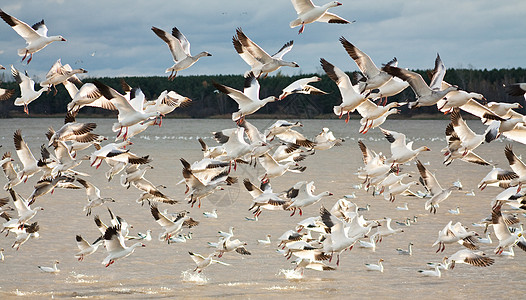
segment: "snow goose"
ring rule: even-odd
[[[11,154],[10,152],[7,152],[3,154],[2,159],[2,165],[1,165],[5,176],[8,182],[4,185],[4,190],[8,190],[8,189],[12,188],[22,182],[14,168],[13,163],[14,159],[12,159]]]
[[[26,242],[31,238],[36,238],[40,237],[38,232],[40,228],[36,221],[30,225],[24,224],[22,228],[23,229],[17,229],[13,231],[16,233],[16,237],[14,243],[12,244],[12,248],[16,248],[17,252],[19,250],[20,246],[24,244]]]
[[[102,95],[94,83],[84,83],[79,90],[74,83],[67,81],[64,84],[72,100],[67,104],[67,108],[69,112],[78,112],[81,108],[85,106],[98,107],[109,110],[117,110],[114,104],[109,100],[102,96]]]
[[[489,102],[486,106],[493,112],[497,115],[505,119],[516,116],[517,113],[512,109],[518,109],[523,107],[521,104],[517,103],[492,102]]]
[[[359,238],[361,238],[366,234],[362,233],[357,235],[352,235],[346,230],[346,222],[344,222],[330,213],[328,210],[321,206],[320,210],[320,214],[322,221],[330,230],[330,232],[323,241],[323,253],[331,253],[331,261],[334,254],[337,253],[337,260],[336,264],[339,265],[340,253],[347,249],[351,249]]]
[[[106,202],[114,202],[116,201],[112,198],[102,198],[100,195],[100,189],[98,188],[90,182],[87,181],[81,178],[77,178],[76,180],[87,190],[85,190],[87,197],[87,199],[89,203],[85,206],[84,207],[83,211],[84,211],[88,212],[86,214],[87,216],[91,215],[91,210],[96,207],[100,206]]]
[[[524,96],[526,99],[526,83],[516,83],[512,84],[504,85],[505,88],[508,95],[515,96]]]
[[[439,246],[436,253],[445,251],[445,245],[448,244],[458,243],[464,246],[469,249],[473,250],[477,250],[479,247],[475,244],[477,241],[475,237],[479,235],[473,231],[468,231],[464,228],[460,222],[458,222],[453,226],[451,221],[440,231],[439,231],[437,240],[433,243],[432,248],[438,244]]]
[[[454,108],[451,112],[451,121],[454,130],[461,142],[461,149],[458,151],[464,154],[464,155],[473,150],[477,147],[484,142],[489,143],[497,137],[499,124],[495,122],[491,124],[487,128],[483,134],[475,134],[467,125],[467,124],[460,114],[460,110],[458,108]]]
[[[513,151],[512,146],[513,145],[509,144],[505,146],[505,155],[511,168],[518,178],[513,178],[510,183],[511,186],[519,185],[517,189],[517,192],[519,192],[520,188],[525,181],[526,183],[526,166],[522,161],[522,160],[517,157]]]
[[[203,153],[204,158],[208,158],[213,159],[217,157],[225,154],[225,151],[222,145],[213,147],[209,147],[202,138],[199,138],[198,140],[201,146],[201,149]]]
[[[374,120],[381,117],[393,108],[400,107],[398,106],[403,105],[396,102],[392,102],[384,106],[379,106],[372,102],[371,100],[367,99],[355,109],[359,112],[358,113],[362,116],[360,123],[363,127],[360,128],[359,133],[365,134],[370,129],[374,122]]]
[[[392,185],[403,180],[404,178],[408,177],[412,177],[409,173],[396,174],[393,169],[378,185],[380,189],[380,194],[384,192],[385,188],[387,188]]]
[[[0,261],[2,261],[2,263],[5,259],[3,252],[5,251],[4,248],[0,248]]]
[[[5,198],[0,198],[0,214],[4,212],[10,211],[14,211],[15,209],[7,204],[9,203],[9,197],[3,197]]]
[[[401,206],[397,206],[396,209],[399,210],[409,210],[408,207],[408,203],[404,203],[404,205],[400,207]]]
[[[259,157],[259,161],[265,170],[265,174],[258,178],[260,181],[269,179],[279,177],[286,173],[287,171],[297,173],[301,173],[305,171],[306,167],[298,165],[296,162],[292,161],[286,162],[283,164],[278,163],[270,154],[266,153]]]
[[[59,130],[55,131],[51,128],[49,130],[47,135],[49,135],[49,141],[48,146],[51,146],[58,141],[74,141],[86,143],[92,142],[99,139],[99,135],[91,133],[97,126],[97,124],[92,122],[88,123],[82,123],[76,122],[76,113],[72,113],[68,112],[64,120],[64,124]]]
[[[465,105],[471,100],[485,101],[486,99],[482,94],[473,92],[467,92],[459,89],[459,90],[448,93],[446,97],[438,101],[437,104],[438,109],[445,114],[449,112],[454,108],[460,108]],[[441,90],[444,90],[452,86],[452,85],[442,80]]]
[[[103,244],[104,243],[104,239],[100,237],[92,244],[91,244],[84,239],[81,235],[76,235],[76,242],[78,247],[80,251],[73,256],[79,260],[77,261],[82,261],[85,257],[90,255],[96,252],[99,246]]]
[[[192,101],[190,98],[182,96],[174,91],[169,91],[168,93],[165,89],[159,96],[156,100],[148,101],[144,102],[144,109],[145,113],[156,111],[161,112],[164,116],[172,112],[179,107],[185,107],[189,105]]]
[[[189,253],[192,259],[196,264],[196,269],[195,267],[194,272],[196,272],[200,273],[207,267],[212,264],[216,263],[221,264],[226,266],[230,266],[228,264],[214,259],[212,258],[217,256],[217,253],[212,253],[206,257],[203,256],[199,254],[195,253],[189,251],[188,253]]]
[[[355,62],[365,77],[365,84],[362,85],[358,93],[362,93],[366,90],[371,90],[380,87],[389,81],[393,77],[385,71],[379,69],[368,55],[359,49],[342,36],[339,40],[346,51],[349,55]],[[388,66],[398,63],[395,57],[392,61],[387,63]]]
[[[11,72],[20,88],[21,93],[20,97],[16,98],[13,105],[20,106],[24,106],[24,112],[29,115],[28,105],[35,100],[40,97],[43,92],[49,90],[49,87],[43,87],[37,91],[35,91],[34,86],[35,82],[30,78],[26,71],[26,74],[22,74],[11,65]]]
[[[204,217],[207,218],[218,218],[217,211],[217,209],[213,209],[213,211],[211,212],[203,212]]]
[[[53,193],[56,187],[62,182],[68,182],[72,183],[75,179],[75,178],[62,175],[58,175],[55,177],[50,177],[39,180],[35,186],[33,191],[28,198],[28,203],[33,204],[36,199],[41,196],[45,195],[49,193]]]
[[[225,252],[230,252],[235,251],[240,254],[243,255],[251,255],[251,251],[250,253],[245,247],[248,243],[238,240],[240,239],[231,240],[232,236],[230,236],[220,240],[217,247],[216,251],[218,254],[219,258],[223,256]]]
[[[388,65],[384,66],[382,70],[390,74],[408,82],[416,96],[416,101],[409,103],[408,107],[410,108],[435,105],[439,100],[446,96],[450,92],[458,90],[457,86],[451,86],[443,90],[438,89],[433,89],[434,82],[438,82],[440,88],[441,83],[446,71],[445,67],[442,62],[438,54],[435,62],[434,79],[430,85],[427,84],[423,79],[421,75],[415,72],[400,68]]]
[[[335,146],[341,146],[344,141],[344,139],[340,138],[335,138],[335,137],[333,133],[329,128],[325,127],[324,127],[320,133],[315,137],[314,141],[314,145],[313,149],[316,150],[327,150]]]
[[[144,201],[152,202],[151,201],[161,202],[169,204],[174,204],[178,202],[170,198],[162,193],[159,189],[160,186],[156,186],[144,177],[145,172],[149,169],[154,167],[149,166],[143,169],[139,169],[139,165],[135,164],[136,165],[132,165],[125,167],[126,174],[121,175],[121,185],[129,187],[131,185],[143,192],[140,197],[135,201],[138,203],[144,204]]]
[[[491,233],[492,232],[486,231],[485,236],[486,237],[477,237],[479,243],[486,244],[492,244]]]
[[[432,197],[426,201],[425,205],[425,209],[431,212],[436,213],[437,208],[439,207],[439,203],[443,202],[445,200],[449,197],[453,190],[458,190],[459,188],[454,185],[446,189],[443,189],[433,174],[417,159],[417,167],[419,171],[421,177],[425,186],[430,193]]]
[[[259,99],[260,86],[259,82],[251,71],[245,78],[244,88],[243,92],[221,84],[214,82],[214,86],[221,92],[227,94],[231,98],[237,102],[238,106],[238,111],[232,114],[232,120],[236,121],[248,115],[252,114],[268,103],[276,101],[278,99],[274,96],[270,96],[263,99]]]
[[[329,94],[313,86],[308,83],[321,81],[321,77],[315,76],[306,78],[302,78],[295,81],[282,90],[282,94],[277,98],[282,101],[286,97],[292,94],[303,94],[322,95]]]
[[[157,111],[149,112],[147,113],[143,111],[142,104],[142,100],[137,102],[141,104],[136,108],[131,105],[131,97],[129,102],[124,96],[112,88],[98,81],[93,82],[103,96],[111,101],[117,108],[119,112],[118,117],[118,122],[114,123],[112,129],[114,132],[118,131],[117,136],[120,136],[124,128],[124,134],[123,139],[126,140],[128,127],[135,124],[149,120],[147,119],[162,117],[161,113]],[[141,93],[137,93],[138,98],[144,96],[141,91]]]
[[[265,239],[263,240],[258,240],[257,243],[263,245],[269,245],[271,244],[271,240],[270,239],[271,235],[269,234],[267,234]]]
[[[304,160],[308,156],[314,154],[314,151],[305,151],[300,149],[300,145],[292,143],[286,143],[286,142],[276,147],[275,151],[272,153],[272,157],[279,163],[284,163],[290,161],[294,161],[296,162]]]
[[[314,260],[310,258],[298,258],[292,263],[296,263],[296,267],[294,269],[297,273],[297,271],[301,270],[302,276],[305,269],[311,269],[319,271],[332,271],[337,269],[335,268],[330,266],[320,261]]]
[[[10,99],[15,94],[15,90],[13,89],[8,89],[0,88],[0,101],[2,101]],[[1,67],[4,69],[6,69],[3,66]]]
[[[385,102],[388,97],[394,96],[400,93],[408,87],[409,87],[409,83],[397,77],[391,77],[386,83],[375,89],[372,89],[369,95],[369,99],[375,100],[376,99],[381,99],[385,97]]]
[[[188,216],[186,212],[180,213],[173,221],[164,214],[159,211],[156,205],[151,205],[150,208],[152,215],[158,224],[161,225],[164,230],[159,236],[160,241],[164,240],[167,241],[171,236],[176,234],[180,232],[185,225],[191,227],[196,226],[200,223],[194,220]]]
[[[268,143],[266,137],[258,129],[258,128],[247,121],[243,118],[238,121],[238,126],[243,128],[251,144],[255,145],[254,149],[251,154],[255,157],[258,157],[268,152],[273,149],[276,145],[275,143],[273,144]]]
[[[296,209],[300,209],[299,210],[300,217],[302,214],[302,208],[312,205],[320,201],[324,197],[333,195],[331,192],[327,191],[317,194],[313,194],[314,190],[315,190],[314,181],[308,182],[299,182],[294,185],[287,193],[287,198],[291,199],[292,202],[285,207],[289,209],[293,209],[291,216],[295,214]]]
[[[19,227],[31,220],[37,213],[39,211],[44,210],[44,208],[40,207],[38,207],[30,208],[30,204],[22,197],[16,193],[13,189],[8,189],[9,192],[16,208],[18,213],[18,221]]]
[[[396,200],[396,196],[399,195],[416,196],[416,194],[410,191],[410,188],[414,185],[418,185],[417,181],[412,181],[408,183],[403,183],[399,181],[388,187],[384,194],[384,199],[393,202]]]
[[[378,271],[383,273],[384,269],[384,267],[382,263],[384,261],[381,257],[378,261],[378,264],[365,263],[365,267],[366,267],[368,271]]]
[[[57,93],[56,85],[63,83],[67,81],[74,82],[81,84],[83,84],[76,75],[77,74],[85,73],[89,72],[82,68],[72,69],[69,64],[63,65],[62,66],[61,59],[58,59],[53,65],[50,70],[46,75],[46,79],[39,84],[43,87],[47,86],[49,87],[53,86],[54,90],[54,95],[58,94]]]
[[[0,17],[17,32],[20,36],[26,40],[27,46],[24,48],[18,49],[18,55],[23,57],[22,62],[29,54],[28,64],[32,59],[33,53],[37,52],[42,49],[49,44],[55,41],[67,41],[61,36],[47,36],[48,29],[43,20],[31,26],[6,13],[0,9]]]
[[[259,78],[263,73],[265,78],[269,73],[278,69],[282,66],[299,67],[298,63],[284,61],[283,56],[291,50],[293,46],[293,42],[292,40],[288,42],[275,54],[271,56],[253,41],[245,35],[241,28],[236,28],[236,35],[232,39],[234,47],[243,60],[250,65],[251,69],[245,76],[250,73],[253,73],[255,77]]]
[[[486,254],[481,251],[475,251],[467,249],[463,249],[458,251],[449,257],[447,261],[449,265],[449,269],[453,269],[457,263],[469,264],[474,266],[481,267],[485,267],[489,266],[493,264],[495,260],[492,258],[486,256]]]
[[[448,209],[448,213],[456,215],[460,214],[460,209],[458,205],[455,209]]]
[[[60,272],[60,271],[57,266],[59,263],[58,259],[57,261],[54,262],[53,267],[40,266],[36,266],[43,272],[46,273],[56,273]]]
[[[351,22],[340,17],[332,13],[326,11],[331,8],[342,5],[343,4],[337,1],[332,1],[325,4],[321,6],[315,6],[311,0],[292,0],[292,3],[297,14],[297,19],[290,22],[290,27],[292,28],[302,25],[298,33],[299,35],[304,31],[305,25],[311,23],[315,22],[336,23],[343,24],[354,23],[354,21]]]
[[[151,235],[152,231],[153,230],[149,229],[145,232],[147,233],[138,232],[137,235],[138,236],[130,236],[126,238],[131,240],[133,239],[140,240],[150,241],[152,240],[152,236]]]
[[[201,57],[208,56],[213,56],[209,53],[204,51],[200,53],[193,57],[190,52],[190,44],[186,37],[175,27],[172,28],[172,33],[170,34],[161,29],[155,27],[151,27],[152,31],[167,44],[173,57],[175,64],[171,67],[166,69],[165,73],[172,72],[168,78],[169,80],[173,80],[176,76],[177,72],[188,68],[198,61]]]
[[[293,129],[295,127],[304,127],[300,122],[291,122],[284,120],[276,120],[271,126],[266,129],[264,134],[269,141],[271,141],[276,137],[285,142],[295,144],[307,148],[313,148],[315,145],[315,143],[306,138],[303,134]]]
[[[408,249],[407,250],[399,248],[396,249],[397,253],[400,255],[412,255],[413,253],[412,249],[413,243],[410,242],[408,245]]]
[[[385,161],[388,164],[403,164],[416,158],[421,152],[426,151],[431,151],[431,149],[425,146],[422,146],[416,149],[412,149],[413,142],[406,143],[406,138],[405,134],[380,128],[385,137],[391,144],[391,157]]]
[[[504,250],[506,248],[511,246],[518,245],[522,250],[526,251],[526,241],[520,238],[523,234],[521,230],[516,231],[515,233],[511,233],[509,228],[504,219],[501,212],[501,204],[498,204],[493,208],[492,213],[492,222],[494,230],[495,236],[498,238],[499,242],[498,246],[495,249],[495,254],[501,254]]]
[[[135,164],[145,164],[150,162],[151,160],[148,155],[140,157],[124,149],[127,146],[133,144],[131,141],[124,141],[119,143],[109,143],[104,146],[101,146],[95,143],[94,145],[97,150],[93,152],[90,156],[90,165],[94,166],[98,169],[104,160],[109,158],[121,162]]]
[[[447,146],[440,151],[444,153],[444,158],[443,162],[446,166],[451,164],[455,159],[459,159],[464,161],[481,165],[490,165],[490,163],[485,160],[481,157],[470,150],[466,152],[462,145],[462,142],[458,135],[455,131],[453,124],[449,123],[446,127],[445,133],[446,137]]]
[[[354,111],[357,107],[365,101],[368,95],[364,95],[359,92],[357,86],[353,86],[351,81],[347,74],[337,67],[333,65],[324,59],[322,57],[320,60],[322,67],[330,79],[334,81],[337,84],[341,94],[342,100],[341,104],[333,107],[334,113],[341,118],[345,113],[347,114],[346,123],[347,123],[350,117],[349,113]]]
[[[121,232],[120,226],[113,226],[108,228],[105,232],[104,237],[104,244],[108,254],[101,263],[107,267],[114,263],[118,259],[124,258],[130,255],[134,252],[136,247],[146,247],[146,245],[140,242],[135,243],[130,246],[126,246],[124,242],[124,238]]]
[[[424,276],[433,277],[441,277],[441,272],[439,268],[439,264],[435,265],[434,270],[418,270],[418,272]]]
[[[376,243],[380,243],[383,239],[383,237],[384,237],[399,233],[404,232],[404,230],[400,228],[394,229],[391,226],[392,219],[388,217],[386,217],[378,222],[377,232],[375,233],[376,237]]]
[[[247,209],[252,212],[256,218],[261,214],[263,210],[285,210],[285,205],[288,205],[288,201],[285,200],[279,197],[279,194],[273,192],[269,181],[267,180],[261,182],[261,187],[256,186],[248,179],[246,178],[242,181],[245,187],[252,197],[253,199],[252,205]]]
[[[187,188],[185,200],[193,206],[198,200],[198,207],[202,206],[201,205],[201,200],[214,192],[219,189],[223,189],[221,185],[231,185],[237,182],[237,178],[229,176],[229,172],[227,170],[223,171],[215,176],[209,180],[202,180],[194,175],[191,169],[184,167],[182,172]]]
[[[369,237],[369,242],[365,241],[359,240],[359,247],[361,248],[365,248],[370,249],[374,252],[376,249],[376,235],[374,234]]]

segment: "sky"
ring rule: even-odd
[[[6,23],[0,20],[0,64],[8,68],[11,64],[20,70],[26,70],[33,78],[42,79],[56,60],[60,58],[63,64],[69,64],[74,68],[84,68],[89,72],[79,77],[166,76],[165,69],[173,65],[172,57],[166,44],[150,30],[154,26],[170,32],[175,25],[190,41],[193,56],[202,51],[210,52],[212,57],[205,57],[189,68],[178,73],[182,76],[190,75],[242,74],[250,68],[239,56],[232,46],[232,38],[237,27],[241,27],[247,36],[272,55],[290,40],[294,41],[294,48],[284,56],[284,60],[297,62],[299,68],[281,67],[281,74],[297,75],[323,72],[318,61],[323,58],[347,72],[359,69],[347,54],[337,39],[342,36],[371,57],[378,67],[396,57],[400,67],[414,69],[431,69],[438,52],[447,67],[483,69],[526,67],[526,1],[448,0],[441,1],[413,0],[341,0],[342,5],[328,10],[350,21],[357,20],[352,24],[330,24],[317,22],[307,25],[303,34],[298,35],[298,27],[290,29],[289,24],[297,16],[290,0],[202,0],[198,1],[134,0],[89,1],[69,0],[24,0],[20,1],[3,1],[0,8],[7,13],[31,25],[43,19],[48,28],[48,35],[62,35],[67,41],[53,43],[34,55],[30,64],[21,63],[16,50],[25,47],[25,41]],[[322,5],[329,0],[314,0],[315,5]],[[9,75],[9,70],[0,71]]]

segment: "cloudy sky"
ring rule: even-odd
[[[282,72],[289,75],[320,72],[319,58],[323,58],[347,71],[357,70],[357,66],[345,52],[337,38],[343,36],[367,54],[379,65],[397,57],[399,66],[414,69],[432,69],[436,54],[440,53],[446,67],[467,67],[479,69],[526,67],[526,23],[525,19],[526,1],[448,0],[440,1],[408,0],[341,0],[342,5],[329,10],[348,20],[357,20],[354,24],[336,24],[316,23],[307,25],[304,33],[298,36],[298,28],[291,29],[288,24],[297,17],[290,0],[203,0],[199,1],[133,0],[89,1],[67,0],[26,0],[22,1],[4,1],[0,9],[30,25],[44,19],[49,30],[48,35],[62,35],[68,42],[55,42],[36,54],[30,64],[21,63],[15,49],[25,47],[25,41],[4,22],[0,20],[0,64],[7,66],[12,65],[42,79],[53,63],[60,57],[63,64],[69,63],[73,68],[82,67],[89,71],[88,76],[132,76],[165,75],[164,70],[173,64],[168,46],[151,31],[152,25],[170,32],[174,25],[189,38],[193,55],[201,51],[209,51],[213,56],[204,58],[190,68],[180,72],[179,75],[241,74],[249,68],[235,51],[231,41],[237,27],[241,27],[250,38],[272,55],[287,41],[294,40],[294,47],[283,59],[299,63],[300,68],[282,68]],[[315,0],[315,4],[323,4],[328,0]]]

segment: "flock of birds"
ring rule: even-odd
[[[32,79],[11,66],[11,71],[20,88],[20,96],[14,101],[29,115],[28,105],[43,93],[63,84],[71,96],[63,126],[56,131],[51,128],[45,134],[49,143],[41,147],[41,158],[36,160],[19,129],[12,136],[19,165],[8,150],[0,162],[7,180],[4,188],[10,195],[0,200],[0,212],[3,219],[1,231],[16,236],[11,247],[17,251],[23,244],[40,235],[40,228],[34,217],[44,208],[33,205],[38,198],[58,188],[85,189],[87,201],[84,210],[88,216],[105,205],[110,215],[110,223],[105,225],[97,214],[93,219],[101,235],[91,244],[78,234],[75,239],[80,252],[73,254],[80,262],[103,246],[108,255],[102,262],[106,267],[127,256],[152,239],[152,229],[145,234],[130,235],[130,225],[109,208],[114,199],[103,197],[101,191],[86,178],[91,175],[74,170],[87,159],[95,174],[104,161],[110,169],[104,174],[109,182],[120,173],[120,184],[127,188],[133,186],[141,192],[138,203],[149,204],[150,212],[160,231],[157,240],[168,243],[184,242],[192,237],[182,230],[201,224],[184,211],[173,213],[158,207],[180,202],[162,193],[162,188],[144,177],[152,162],[149,157],[130,152],[131,139],[153,125],[162,125],[162,117],[179,107],[189,104],[191,100],[172,91],[163,91],[156,100],[147,100],[139,88],[133,88],[123,82],[123,93],[99,81],[84,83],[76,76],[87,71],[73,68],[58,59],[36,91]],[[444,164],[451,164],[454,159],[481,165],[492,165],[473,151],[479,146],[502,136],[526,144],[526,117],[512,110],[522,105],[496,102],[484,103],[484,95],[465,91],[443,80],[447,68],[437,54],[429,85],[419,74],[399,67],[396,57],[379,69],[369,56],[342,36],[339,42],[361,71],[354,84],[347,74],[324,58],[320,58],[321,67],[340,90],[342,103],[333,107],[335,115],[341,118],[357,111],[361,116],[359,133],[366,134],[370,129],[379,128],[391,146],[391,156],[375,152],[359,140],[364,166],[357,172],[367,190],[392,202],[398,197],[415,196],[427,199],[424,208],[433,214],[460,184],[443,188],[429,169],[417,158],[419,153],[431,150],[424,145],[415,149],[402,132],[381,128],[387,117],[398,112],[397,106],[407,105],[411,108],[436,105],[438,110],[451,115],[451,121],[445,130],[448,145],[444,148]],[[181,158],[183,181],[186,186],[184,198],[191,206],[201,206],[203,199],[238,182],[236,175],[237,165],[261,166],[265,173],[254,182],[245,177],[242,184],[253,199],[249,208],[256,221],[263,211],[285,211],[302,216],[304,209],[333,194],[328,191],[315,193],[315,181],[300,181],[284,192],[274,192],[270,182],[289,172],[301,173],[307,169],[299,163],[315,155],[315,151],[325,151],[344,143],[325,127],[312,141],[295,129],[302,123],[279,120],[262,131],[245,119],[269,102],[282,100],[293,94],[327,94],[309,83],[322,80],[316,76],[298,80],[283,89],[282,94],[261,99],[258,79],[283,67],[298,67],[297,63],[284,61],[283,56],[292,50],[293,41],[287,42],[275,55],[270,55],[246,35],[240,27],[232,38],[234,49],[249,66],[242,91],[216,82],[215,88],[237,102],[239,109],[231,115],[237,126],[212,133],[218,145],[212,146],[199,139],[204,158],[193,163]],[[408,219],[394,229],[391,218],[368,220],[363,214],[369,207],[361,208],[351,201],[354,195],[345,195],[330,208],[320,207],[319,214],[305,218],[278,238],[278,252],[287,258],[295,257],[296,271],[311,269],[321,271],[336,270],[343,251],[357,246],[374,250],[385,237],[403,233],[403,227],[417,220]],[[486,230],[491,228],[499,241],[494,254],[501,255],[516,245],[526,252],[526,244],[516,215],[502,212],[502,205],[525,210],[526,201],[519,188],[526,182],[526,166],[508,145],[504,150],[512,171],[494,167],[478,187],[498,186],[504,189],[487,209],[492,215],[482,223]],[[462,224],[449,222],[439,233],[434,245],[440,253],[449,245],[460,244],[463,248],[418,272],[426,276],[436,276],[460,263],[483,267],[493,264],[495,260],[479,250],[478,243],[492,243],[490,237],[482,238]],[[31,26],[1,10],[0,17],[28,43],[17,52],[28,64],[35,54],[53,41],[66,41],[62,36],[47,36],[47,28],[43,20]],[[175,64],[165,70],[170,73],[169,80],[175,80],[178,72],[190,67],[202,57],[212,55],[206,51],[192,57],[188,40],[175,26],[170,33],[153,26],[151,30],[169,46]],[[200,272],[212,264],[228,265],[219,259],[228,252],[250,255],[247,243],[236,238],[232,227],[229,232],[221,232],[218,241],[208,243],[214,249],[207,255],[189,252],[196,265],[194,271]],[[291,27],[301,26],[299,33],[304,31],[305,25],[316,21],[331,23],[353,23],[326,11],[341,4],[335,1],[317,7],[309,0],[291,0],[299,17],[290,23]],[[84,105],[118,111],[118,117],[112,128],[115,141],[94,133],[97,123],[78,123],[75,118]],[[416,162],[421,184],[427,188],[425,194],[410,191],[417,181],[404,182],[411,176],[399,167]],[[488,128],[481,135],[473,132],[462,117],[461,111],[479,117]],[[41,176],[32,193],[26,199],[16,192],[15,188],[37,174]],[[415,101],[407,103],[387,102],[388,97],[398,94],[409,86],[415,93]],[[526,82],[506,86],[511,96],[525,95]],[[377,264],[365,264],[366,269],[383,272],[382,257]],[[0,100],[11,99],[17,92],[1,89]],[[57,260],[53,267],[38,267],[44,272],[58,273]],[[400,255],[412,255],[412,242],[407,249],[396,249]],[[203,213],[205,218],[218,218],[217,210]],[[259,244],[268,245],[272,243],[268,234]],[[408,210],[407,204],[396,209]]]

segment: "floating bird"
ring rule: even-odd
[[[192,56],[190,52],[190,44],[186,37],[175,27],[172,28],[172,33],[170,34],[156,27],[151,27],[152,31],[165,42],[166,42],[169,48],[174,60],[175,64],[171,67],[166,69],[166,73],[171,72],[168,79],[171,80],[175,79],[177,72],[188,68],[198,61],[202,57],[207,56],[211,56],[211,54],[205,51],[201,52],[195,56]]]
[[[57,268],[57,266],[59,263],[59,261],[55,261],[53,265],[53,267],[37,266],[42,272],[47,273],[57,273],[61,271]]]
[[[267,239],[261,240],[256,241],[259,243],[257,244],[267,245],[271,244],[271,240],[270,239],[271,235],[269,233],[268,235],[267,233],[266,238]]]
[[[325,4],[321,6],[317,6],[313,4],[311,0],[292,0],[292,3],[297,14],[297,19],[290,22],[290,27],[292,28],[302,25],[298,33],[299,35],[305,30],[305,25],[311,23],[315,22],[336,23],[343,24],[354,23],[355,21],[350,22],[332,13],[327,12],[328,9],[334,7],[342,5],[339,1],[332,1]]]
[[[203,215],[207,218],[218,218],[217,211],[217,209],[213,209],[213,211],[211,212],[203,212]]]
[[[435,277],[441,277],[441,272],[439,268],[439,265],[435,265],[434,270],[418,270],[418,272],[424,276]]]
[[[397,248],[396,251],[397,251],[399,255],[412,255],[413,253],[412,249],[413,243],[409,243],[408,246],[408,250],[400,249],[402,248]]]
[[[43,20],[31,26],[6,13],[0,9],[0,17],[18,33],[21,37],[25,39],[27,44],[26,48],[18,49],[18,55],[23,57],[22,60],[23,62],[29,54],[28,64],[32,59],[32,55],[45,47],[49,44],[55,41],[66,41],[66,39],[61,36],[47,36],[48,29]]]
[[[384,261],[381,257],[378,261],[378,264],[375,264],[365,263],[367,270],[372,271],[378,271],[383,273],[384,269],[384,267],[382,263]]]

